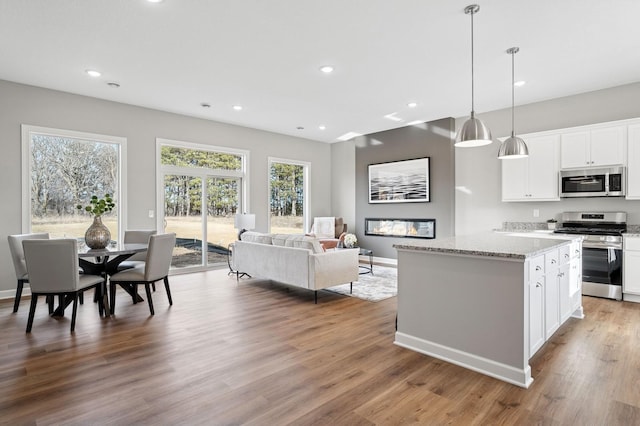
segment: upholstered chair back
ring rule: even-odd
[[[145,271],[145,280],[150,282],[159,280],[167,276],[170,268],[173,250],[176,240],[176,233],[165,234],[151,235],[149,238],[149,247],[147,253]]]
[[[30,286],[33,293],[52,293],[73,292],[79,290],[79,265],[76,239],[68,239],[32,240],[24,240],[23,245]]]
[[[49,233],[32,233],[28,234],[8,235],[8,242],[12,258],[17,279],[19,280],[23,279],[27,279],[27,270],[24,253],[22,241],[29,239],[49,239]]]
[[[131,243],[148,244],[150,236],[155,234],[158,232],[155,230],[126,230],[124,236],[124,243]],[[145,261],[147,255],[146,251],[142,252],[136,253],[127,259],[129,261]]]

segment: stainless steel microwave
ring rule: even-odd
[[[611,167],[609,168],[573,170],[565,170],[560,172],[560,196],[564,198],[573,197],[621,197],[626,195],[626,171],[625,167]]]

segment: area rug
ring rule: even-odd
[[[350,283],[328,288],[326,290],[352,297],[374,302],[380,301],[397,295],[397,269],[393,267],[389,267],[374,265],[373,270],[373,274],[365,274],[359,275],[359,280],[353,283],[353,293],[350,295]]]

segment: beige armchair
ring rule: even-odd
[[[346,233],[348,228],[342,217],[335,217],[334,233],[332,237],[329,237],[321,235],[316,235],[319,239],[321,244],[325,250],[328,249],[335,248],[338,244],[340,238],[343,233]],[[311,229],[311,234],[316,234],[316,218],[314,218]]]

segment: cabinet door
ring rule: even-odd
[[[559,269],[559,294],[560,316],[560,323],[564,323],[570,316],[573,310],[573,307],[571,291],[571,265],[568,263],[563,265]]]
[[[627,166],[627,199],[640,199],[640,125],[631,125],[628,128]]]
[[[559,277],[558,268],[556,270],[546,275],[544,284],[545,288],[544,295],[545,339],[549,339],[554,332],[559,328],[560,324],[559,284]]]
[[[561,168],[578,168],[590,166],[589,144],[590,140],[590,131],[579,131],[581,132],[566,133],[561,135]]]
[[[543,288],[544,277],[540,277],[537,279],[530,279],[529,284],[529,357],[533,356],[538,349],[544,344],[544,286]]]
[[[623,267],[624,272],[623,281],[623,292],[633,294],[640,295],[640,251],[635,251],[625,250],[624,254]]]
[[[502,201],[524,201],[529,199],[528,184],[528,158],[501,160],[502,166]]]
[[[624,126],[617,126],[591,130],[590,155],[590,166],[596,166],[624,165],[624,148],[625,134],[626,130]]]
[[[552,136],[533,137],[525,139],[529,150],[528,178],[530,199],[535,200],[559,200],[559,180],[558,176],[559,168],[559,151],[560,139],[559,135],[550,135]]]

